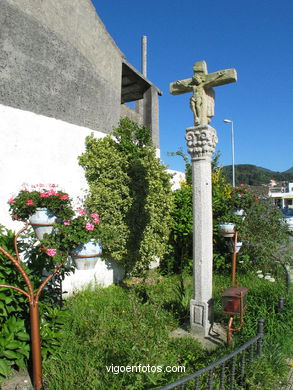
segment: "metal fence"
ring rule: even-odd
[[[264,333],[263,329],[264,319],[258,319],[258,334],[233,352],[204,368],[175,382],[160,388],[160,390],[178,389],[211,390],[234,390],[241,389],[244,384],[245,378],[245,373],[247,365],[252,362],[255,355],[260,356],[262,355],[262,345]]]

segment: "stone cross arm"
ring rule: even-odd
[[[203,85],[208,88],[213,87],[219,86],[237,81],[237,74],[236,69],[232,68],[204,75],[204,80]],[[178,95],[184,93],[193,91],[193,86],[195,86],[194,79],[192,78],[182,80],[178,80],[175,82],[170,83],[170,93],[174,95]]]

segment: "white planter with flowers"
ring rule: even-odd
[[[240,217],[244,220],[246,215],[246,213],[244,209],[235,209],[234,211],[233,209],[233,214]]]
[[[34,214],[29,217],[29,220],[30,224],[33,228],[36,236],[39,240],[43,240],[44,234],[51,234],[54,226],[56,224],[57,218],[51,211],[46,208],[36,208],[36,210]]]
[[[87,242],[88,243],[82,244],[80,245],[71,252],[71,256],[75,263],[77,269],[80,270],[89,270],[94,269],[96,264],[98,260],[102,255],[102,248],[101,243],[98,239],[98,241],[92,239]]]
[[[236,252],[237,254],[240,250],[243,244],[242,242],[236,242],[235,245]],[[233,243],[229,241],[228,245],[229,245],[230,252],[233,253],[234,251],[234,243]]]
[[[50,235],[56,222],[64,219],[71,218],[73,214],[73,211],[71,205],[71,200],[66,192],[58,190],[57,189],[55,184],[49,185],[49,189],[45,189],[43,184],[40,184],[31,186],[31,191],[24,187],[15,197],[11,197],[8,202],[10,206],[10,212],[13,220],[19,220],[24,222],[29,221],[38,239],[43,240],[45,232]]]
[[[219,224],[218,229],[220,234],[225,237],[233,237],[235,232],[235,224],[227,222]]]

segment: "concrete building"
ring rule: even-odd
[[[159,149],[158,101],[159,89],[138,71],[130,65],[107,31],[90,0],[0,0],[0,7],[0,179],[0,224],[14,230],[20,229],[21,224],[12,221],[8,212],[7,200],[20,190],[21,184],[54,183],[74,197],[78,196],[87,185],[82,168],[78,165],[77,158],[84,150],[85,137],[93,132],[98,138],[110,133],[121,117],[126,116],[150,128],[154,145]],[[124,103],[140,100],[139,109],[133,110]]]
[[[0,201],[0,223],[13,227],[7,217],[7,196],[18,190],[22,183],[56,182],[69,192],[74,194],[86,185],[81,171],[75,159],[83,150],[85,136],[93,131],[96,137],[100,137],[111,132],[123,115],[151,128],[154,145],[159,149],[158,106],[158,96],[160,92],[154,85],[128,63],[99,18],[90,0],[43,0],[0,0],[0,23],[1,27],[0,44],[0,173],[1,180]],[[143,109],[139,113],[123,103],[142,100]]]
[[[284,185],[279,186],[277,185],[271,186],[269,190],[269,194],[268,194],[273,200],[276,205],[282,209],[289,208],[293,209],[293,183],[287,183]]]

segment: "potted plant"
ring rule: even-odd
[[[242,218],[243,219],[245,219],[246,213],[244,209],[234,209],[233,212],[233,214]]]
[[[221,222],[218,227],[219,231],[220,234],[225,237],[233,237],[235,232],[235,224],[231,222]]]
[[[42,184],[31,186],[32,190],[22,189],[15,197],[11,197],[8,202],[10,206],[9,210],[12,216],[12,219],[24,221],[29,220],[39,240],[43,240],[44,234],[46,233],[51,234],[54,224],[59,220],[61,221],[72,217],[74,213],[71,206],[71,200],[68,195],[68,194],[60,190],[55,189],[56,185],[49,185],[49,189],[44,188]]]
[[[243,244],[242,242],[238,241],[235,243],[236,251],[237,254],[240,250]],[[229,241],[228,245],[229,245],[230,252],[233,253],[234,251],[234,243],[230,241]]]
[[[99,226],[100,222],[98,213],[91,213],[80,207],[77,211],[77,215],[70,219],[64,220],[61,223],[57,223],[53,232],[50,236],[45,238],[45,244],[47,248],[56,248],[56,250],[65,253],[73,259],[78,270],[86,270],[93,269],[98,259],[102,254],[102,250],[100,238],[100,231]]]
[[[233,212],[233,214],[242,217],[242,219],[244,219],[246,214],[245,210],[249,210],[252,204],[254,203],[255,197],[249,190],[249,189],[246,185],[242,184],[238,187],[233,188],[231,200],[232,204]]]

